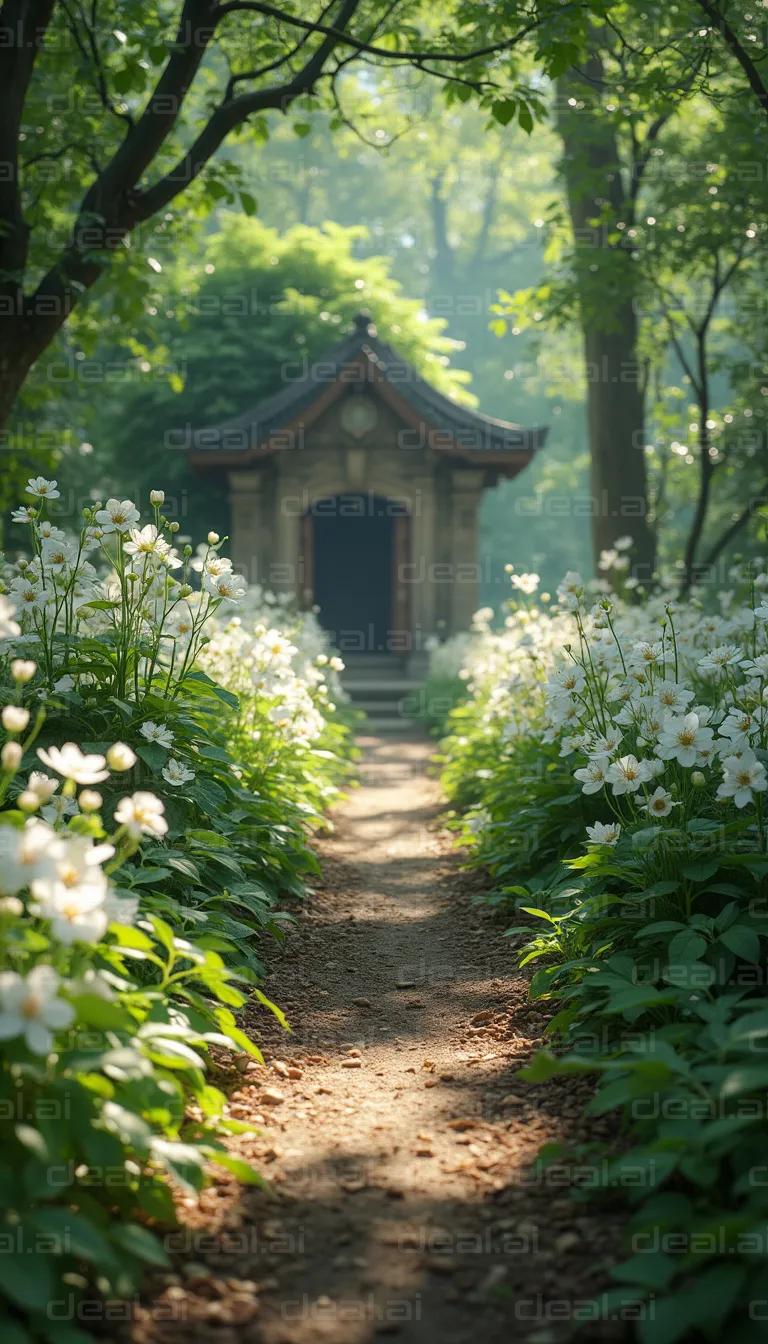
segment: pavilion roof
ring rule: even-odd
[[[189,448],[195,466],[243,466],[285,447],[285,432],[310,424],[347,388],[369,388],[381,397],[417,432],[422,432],[429,447],[472,464],[492,464],[514,475],[546,441],[547,427],[528,428],[489,416],[459,404],[436,389],[386,343],[380,340],[367,314],[360,313],[352,330],[320,359],[305,368],[304,373],[242,414],[213,426],[194,430]]]

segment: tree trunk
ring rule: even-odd
[[[634,218],[634,199],[622,180],[627,171],[623,168],[611,118],[602,110],[594,89],[600,87],[603,72],[599,54],[594,52],[584,68],[585,79],[573,72],[558,81],[557,128],[564,146],[563,171],[574,240],[575,272],[580,304],[586,366],[588,429],[591,465],[592,538],[596,562],[602,549],[610,549],[620,535],[632,536],[632,574],[646,584],[655,572],[655,543],[648,517],[648,496],[644,446],[645,374],[637,352],[637,322],[634,268],[630,245],[607,241],[619,222],[629,228]],[[596,223],[608,206],[608,228]],[[635,165],[630,164],[628,175],[631,182]]]
[[[647,482],[644,449],[644,391],[636,355],[636,315],[630,303],[617,313],[621,329],[606,331],[594,322],[584,325],[584,344],[587,379],[587,415],[590,455],[591,532],[596,562],[602,550],[611,549],[618,537],[630,535],[634,541],[631,554],[632,575],[644,583],[649,582],[655,569],[654,536],[647,517],[648,507]]]

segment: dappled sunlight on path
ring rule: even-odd
[[[528,1168],[542,1142],[565,1134],[581,1138],[585,1084],[561,1081],[528,1090],[513,1076],[536,1048],[545,1019],[528,994],[497,924],[470,906],[474,877],[463,873],[449,839],[438,827],[438,785],[426,775],[429,743],[374,738],[367,743],[360,784],[335,816],[337,831],[322,843],[323,875],[266,986],[271,997],[285,1007],[294,1032],[289,1036],[260,1009],[249,1025],[265,1045],[267,1069],[251,1063],[232,1096],[231,1115],[258,1122],[262,1133],[233,1140],[232,1150],[254,1160],[272,1185],[274,1197],[241,1186],[225,1172],[187,1217],[179,1248],[194,1263],[165,1292],[186,1294],[185,1338],[214,1339],[221,1344],[361,1344],[389,1334],[408,1344],[494,1344],[514,1340],[553,1344],[567,1337],[571,1318],[601,1284],[617,1235],[608,1218],[567,1198],[568,1172],[537,1180]],[[146,1319],[146,1339],[179,1341],[178,1327]],[[589,1339],[622,1339],[619,1323],[600,1321],[589,1326]]]

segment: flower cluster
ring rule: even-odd
[[[94,652],[87,652],[83,642],[106,636],[118,647],[113,673],[115,694],[138,698],[139,689],[163,684],[171,673],[178,679],[191,666],[204,640],[204,627],[222,603],[237,604],[245,597],[246,585],[220,550],[221,539],[212,532],[195,557],[189,544],[180,552],[173,541],[180,525],[162,516],[163,491],[151,491],[154,521],[142,524],[139,510],[131,500],[113,498],[85,510],[80,535],[70,536],[46,513],[48,504],[58,498],[57,482],[31,478],[26,489],[35,502],[15,509],[12,520],[27,527],[31,554],[22,555],[2,573],[2,586],[16,609],[16,620],[8,624],[7,607],[0,606],[0,637],[16,639],[19,652],[32,651],[58,691],[86,690],[104,663]]]
[[[758,834],[763,837],[763,796],[768,788],[768,603],[765,598],[766,574],[751,575],[752,601],[744,605],[733,592],[719,594],[719,612],[706,614],[698,597],[678,605],[661,591],[634,605],[604,591],[604,580],[586,584],[578,573],[569,572],[558,587],[556,603],[549,608],[513,604],[501,631],[490,630],[490,612],[478,612],[462,675],[478,706],[478,730],[509,744],[523,732],[558,748],[584,793],[614,813],[610,827],[589,828],[589,843],[616,844],[624,827],[649,820],[682,827],[701,812],[716,814],[724,805],[753,810]],[[528,582],[515,584],[517,595],[532,591]],[[618,558],[626,553],[625,537],[615,547]]]

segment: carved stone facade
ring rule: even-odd
[[[345,655],[391,655],[417,667],[427,636],[465,630],[478,603],[480,571],[477,556],[478,514],[484,490],[504,476],[517,475],[544,440],[545,430],[526,430],[459,407],[430,386],[377,337],[367,318],[361,315],[349,337],[296,380],[240,418],[196,434],[191,460],[199,473],[229,482],[233,560],[248,580],[278,592],[295,592],[303,605],[320,605],[320,620],[330,624],[337,644]]]

